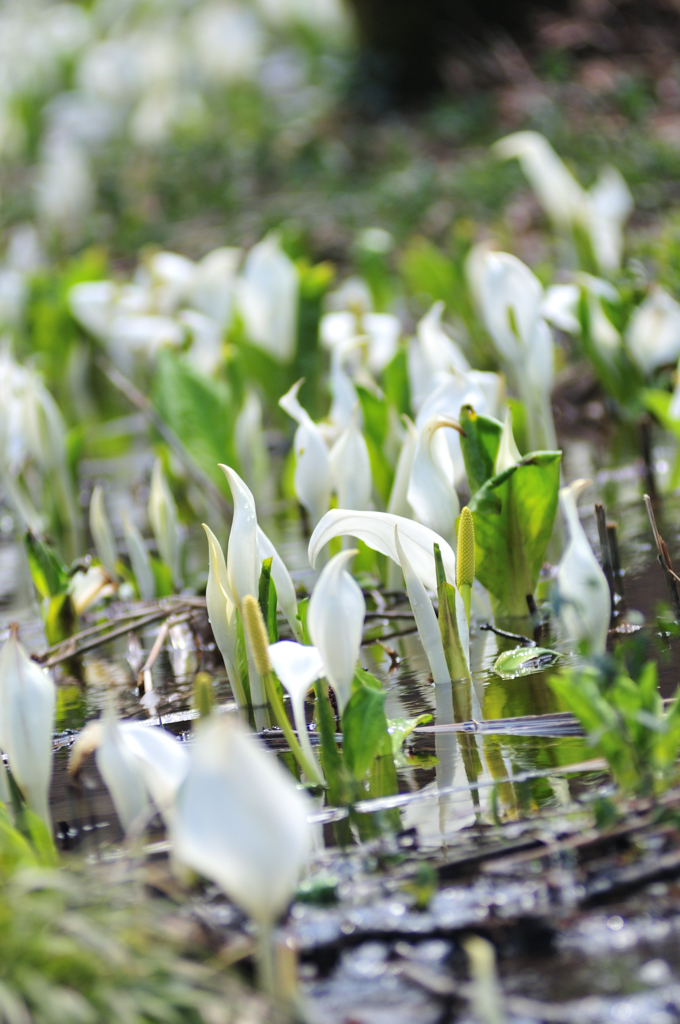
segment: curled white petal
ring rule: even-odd
[[[309,543],[309,563],[314,566],[320,550],[333,538],[339,536],[353,536],[400,564],[394,537],[395,526],[399,526],[399,539],[407,558],[425,587],[436,592],[437,586],[433,547],[436,542],[440,547],[447,580],[455,585],[456,573],[455,555],[449,543],[442,537],[424,525],[394,514],[373,511],[353,512],[336,509],[327,512],[314,531]]]
[[[307,821],[310,805],[276,761],[238,722],[223,717],[206,721],[197,732],[189,772],[179,791],[171,827],[171,836],[176,857],[220,886],[224,892],[264,927],[270,927],[287,906],[311,851],[311,831]]]
[[[357,554],[357,550],[348,550],[335,555],[328,563],[322,572],[311,596],[308,608],[307,622],[310,638],[319,651],[324,664],[326,677],[333,687],[342,713],[350,698],[352,685],[361,646],[366,605],[361,589],[346,569],[348,562]]]

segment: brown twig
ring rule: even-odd
[[[680,623],[680,593],[678,586],[680,579],[675,573],[666,543],[660,534],[657,526],[650,496],[645,493],[644,500],[650,521],[658,554],[658,559],[663,571],[672,601],[676,622]]]
[[[602,567],[609,587],[610,595],[610,619],[614,616],[615,610],[615,594],[612,561],[612,557],[610,548],[605,508],[602,503],[598,502],[594,505],[601,551]]]

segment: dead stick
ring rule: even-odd
[[[675,574],[666,544],[658,530],[650,496],[646,493],[643,497],[651,525],[658,554],[658,559],[664,573],[673,605],[676,623],[680,623],[680,593],[678,589],[678,576]]]
[[[221,512],[230,520],[233,514],[232,507],[207,473],[198,465],[178,436],[163,420],[147,397],[143,394],[122,374],[112,364],[100,357],[96,362],[110,381],[126,398],[148,418],[158,432],[172,449],[199,486],[207,491],[217,504]]]
[[[623,574],[618,541],[618,526],[617,522],[607,521],[607,532],[612,564],[612,571],[615,591],[619,598],[618,607],[618,611],[621,612],[625,609],[625,595],[623,579]]]
[[[601,551],[603,570],[609,587],[611,607],[611,616],[614,616],[615,606],[615,595],[613,575],[612,560],[608,534],[605,508],[603,504],[598,502],[594,505]]]

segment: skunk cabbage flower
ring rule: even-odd
[[[48,798],[52,769],[52,751],[56,696],[56,689],[51,676],[29,657],[17,636],[18,629],[13,624],[10,637],[4,645],[0,654],[0,747],[7,755],[12,775],[30,807],[49,827],[50,821]]]
[[[429,311],[419,322],[416,329],[417,338],[424,358],[429,370],[432,375],[442,372],[454,372],[462,374],[468,373],[471,369],[469,363],[457,344],[447,334],[442,324],[442,317],[445,306],[443,300],[435,303]]]
[[[516,445],[512,428],[512,414],[510,409],[507,410],[494,467],[494,475],[498,475],[518,463],[521,459],[521,455]]]
[[[95,754],[97,767],[110,793],[120,821],[126,834],[135,828],[146,824],[150,809],[147,791],[138,762],[122,740],[117,721],[113,714],[109,713],[104,718],[101,738]]]
[[[237,721],[225,717],[205,720],[197,731],[189,772],[179,791],[170,831],[175,855],[182,862],[214,882],[263,928],[268,930],[287,907],[311,851],[311,830],[307,820],[311,805],[276,761]]]
[[[314,527],[329,508],[331,489],[331,470],[328,450],[320,430],[300,404],[297,395],[304,380],[299,380],[279,401],[279,406],[299,424],[294,441],[296,460],[294,483],[296,494],[300,503],[308,512],[311,521]]]
[[[520,131],[507,136],[494,144],[493,149],[499,158],[505,160],[517,157],[543,209],[556,226],[570,228],[576,222],[585,220],[586,200],[584,191],[544,136],[534,131]]]
[[[590,235],[595,257],[602,273],[612,273],[620,268],[623,251],[623,228],[633,209],[633,199],[626,183],[619,171],[614,166],[606,166],[601,170],[597,180],[588,192],[586,197]]]
[[[294,355],[296,344],[298,289],[298,274],[294,264],[283,251],[275,234],[271,234],[250,250],[245,261],[240,282],[240,306],[249,340],[279,362],[288,363]]]
[[[361,646],[366,605],[361,589],[347,570],[347,565],[358,552],[352,548],[335,555],[324,568],[314,588],[308,605],[307,624],[311,641],[318,649],[324,664],[326,677],[333,688],[342,714],[350,698],[352,685]]]
[[[553,449],[557,446],[550,404],[550,395],[554,381],[554,344],[551,331],[540,313],[544,295],[542,286],[531,270],[519,260],[506,253],[489,252],[486,256],[482,292],[483,313],[487,329],[527,409],[531,449]]]
[[[316,647],[284,640],[268,646],[269,656],[272,667],[278,678],[290,696],[294,720],[299,742],[309,764],[316,768],[316,776],[311,781],[323,785],[324,777],[310,742],[304,708],[304,698],[316,680],[327,675],[320,652]]]
[[[578,480],[567,487],[561,489],[559,495],[562,511],[567,526],[569,541],[558,566],[557,577],[557,590],[560,621],[565,631],[573,642],[586,644],[590,654],[600,654],[605,650],[611,612],[611,597],[606,577],[593,552],[579,518],[577,507],[578,496],[590,481]]]
[[[626,332],[626,344],[631,357],[643,373],[647,375],[664,365],[676,362],[680,356],[680,304],[661,288],[656,286],[633,314],[628,324]]]
[[[273,494],[270,459],[262,423],[262,404],[256,392],[249,388],[234,425],[234,441],[239,463],[243,469],[243,476],[257,500],[270,500]]]
[[[223,551],[216,537],[206,524],[202,524],[208,540],[209,548],[209,571],[206,592],[206,601],[208,617],[215,641],[222,656],[233,693],[239,707],[245,706],[247,702],[241,679],[237,667],[237,649],[238,635],[235,604],[231,592]]]
[[[433,446],[435,432],[443,428],[461,429],[456,421],[438,415],[430,418],[420,430],[411,472],[407,495],[407,499],[413,510],[417,520],[445,538],[452,546],[455,542],[455,521],[460,512],[460,503],[453,484],[452,473],[448,474],[436,456]]]
[[[122,517],[125,542],[133,571],[141,599],[147,601],[153,600],[156,592],[156,583],[147,548],[141,533],[129,516],[125,508]]]
[[[349,424],[335,443],[329,454],[331,476],[340,508],[356,510],[365,510],[371,502],[372,480],[370,460],[366,442],[358,425],[358,406],[356,406]]]
[[[412,468],[419,436],[418,431],[412,420],[405,414],[402,419],[406,429],[396,466],[394,478],[387,509],[388,513],[407,518],[411,516],[411,509],[407,500],[407,495]]]
[[[276,588],[278,605],[286,618],[295,637],[300,641],[302,640],[302,626],[297,614],[297,599],[294,585],[285,563],[274,546],[262,529],[258,526],[257,532],[258,558],[260,564],[268,558],[272,557],[271,574]]]
[[[180,581],[180,566],[181,540],[177,507],[164,475],[161,462],[157,458],[153,468],[148,507],[149,520],[156,540],[161,558],[170,569],[176,586]]]
[[[356,338],[366,343],[366,363],[371,373],[379,374],[392,359],[396,352],[401,329],[400,321],[395,315],[387,313],[377,313],[362,310],[361,305],[357,304],[354,308],[326,313],[320,320],[320,340],[323,346],[333,353],[338,348],[342,348]]]
[[[418,577],[427,589],[437,592],[437,581],[434,554],[434,544],[439,543],[447,581],[455,585],[456,576],[456,559],[452,548],[444,538],[421,524],[394,514],[374,511],[356,512],[335,509],[328,511],[315,529],[310,539],[308,551],[310,563],[313,568],[320,551],[329,541],[338,536],[353,536],[400,564],[400,560],[395,541],[395,527],[399,527],[399,539],[401,546]]]
[[[297,603],[294,586],[288,570],[273,544],[258,524],[255,500],[251,491],[237,473],[231,467],[220,465],[230,484],[234,501],[234,515],[228,543],[226,588],[234,604],[239,605],[247,593],[257,598],[262,561],[272,557],[271,573],[277,592],[277,603],[287,619],[295,636],[301,638],[301,624],[297,617]]]
[[[450,679],[440,628],[432,603],[418,575],[414,570],[400,542],[399,535],[399,527],[395,524],[394,531],[395,548],[404,576],[406,587],[421,641],[430,666],[435,684],[448,683]]]
[[[115,580],[117,576],[116,570],[117,550],[113,532],[105,508],[103,491],[100,485],[96,485],[92,493],[90,505],[90,529],[98,556],[111,579]]]
[[[69,762],[69,773],[75,775],[88,755],[94,751],[97,766],[110,793],[120,821],[126,833],[146,823],[150,815],[149,797],[166,822],[170,821],[176,794],[189,769],[189,755],[187,746],[163,729],[136,722],[119,722],[110,710],[103,717],[87,725],[78,736],[73,746]]]

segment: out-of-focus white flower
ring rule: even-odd
[[[175,584],[179,584],[181,579],[180,565],[181,555],[181,537],[177,507],[164,474],[161,463],[158,458],[153,467],[148,507],[149,520],[157,543],[160,556],[170,570]]]
[[[105,599],[115,596],[116,588],[111,582],[108,574],[100,565],[95,565],[83,572],[78,570],[71,579],[71,595],[76,612],[79,616],[88,608]]]
[[[554,449],[556,445],[554,426],[550,404],[550,395],[554,381],[554,344],[551,330],[540,312],[544,297],[542,285],[528,267],[515,257],[506,253],[488,252],[485,258],[485,270],[481,290],[483,311],[487,329],[503,361],[507,373],[513,380],[527,410],[531,449]]]
[[[304,708],[304,699],[314,682],[327,673],[320,653],[316,647],[284,640],[268,646],[269,657],[272,667],[278,678],[290,696],[294,720],[299,742],[309,764],[316,768],[316,777],[310,781],[323,785],[324,777],[311,744],[308,732]]]
[[[249,388],[235,423],[234,430],[234,441],[239,461],[245,480],[259,502],[272,500],[273,492],[272,478],[269,453],[263,429],[262,418],[262,405],[258,394]]]
[[[456,574],[456,561],[454,551],[448,542],[435,532],[423,525],[397,515],[375,511],[356,512],[334,509],[326,513],[315,529],[310,539],[308,550],[310,564],[314,567],[320,551],[329,541],[338,536],[348,536],[355,537],[399,564],[400,560],[395,543],[395,527],[399,527],[399,540],[409,562],[425,587],[433,592],[437,590],[437,581],[434,557],[434,544],[439,543],[447,581],[455,586]]]
[[[249,340],[279,362],[287,363],[293,358],[296,347],[297,312],[299,281],[295,265],[281,249],[277,234],[270,234],[252,248],[246,257],[239,285],[239,303]]]
[[[253,11],[239,4],[212,2],[202,5],[193,11],[189,20],[189,29],[193,46],[203,74],[216,82],[223,83],[254,78],[263,54],[264,34]]]
[[[409,417],[404,416],[403,420],[406,430],[398,458],[388,504],[387,511],[391,514],[407,518],[411,517],[411,508],[407,499],[408,488],[419,435],[417,428]]]
[[[611,614],[611,598],[607,580],[592,550],[578,515],[577,498],[590,481],[578,480],[559,491],[561,508],[567,526],[569,541],[558,566],[557,579],[558,608],[561,625],[574,643],[585,643],[590,654],[604,653]]]
[[[680,304],[659,286],[655,286],[631,317],[626,330],[625,339],[628,350],[633,360],[644,374],[649,374],[661,366],[676,362],[680,356]]]
[[[118,555],[113,531],[106,512],[103,490],[100,485],[96,485],[92,493],[90,505],[90,529],[99,559],[112,580],[117,578],[116,566]]]
[[[187,298],[189,305],[209,317],[223,327],[229,324],[232,314],[236,288],[237,272],[242,253],[238,247],[220,247],[210,252],[194,265],[194,272]]]
[[[588,230],[594,255],[602,272],[611,273],[620,267],[623,248],[623,228],[633,208],[632,196],[621,174],[615,167],[607,166],[602,169],[596,182],[588,192],[582,188],[541,133],[524,130],[499,140],[493,148],[501,159],[518,158],[542,208],[557,227],[572,229],[580,226]]]
[[[588,220],[591,240],[595,256],[602,273],[612,273],[620,268],[623,251],[623,228],[633,209],[633,198],[623,177],[615,167],[607,166],[601,170],[597,180],[587,194]]]
[[[471,368],[466,358],[458,345],[445,331],[442,322],[442,316],[446,305],[441,301],[435,303],[429,311],[419,322],[416,329],[418,339],[425,360],[432,375],[442,372],[456,372],[460,374],[467,374]]]
[[[367,366],[372,373],[380,373],[395,355],[402,326],[397,316],[387,313],[361,312],[357,309],[325,313],[320,322],[320,339],[324,347],[332,351],[338,346],[342,346],[356,338],[365,339],[367,353],[366,358]]]
[[[420,430],[411,472],[407,494],[407,499],[417,520],[442,536],[453,546],[456,538],[455,523],[460,511],[460,504],[454,485],[453,477],[450,471],[450,460],[446,467],[442,465],[433,449],[433,442],[436,432],[445,428],[460,429],[458,423],[441,415],[435,415],[425,422]]]
[[[570,228],[576,221],[585,221],[586,209],[584,191],[544,136],[535,131],[521,131],[509,135],[495,143],[493,150],[502,160],[517,158],[541,205],[556,226]]]
[[[50,827],[48,799],[52,770],[52,751],[56,695],[56,688],[51,676],[29,657],[17,635],[17,628],[13,627],[9,638],[4,645],[0,654],[0,747],[7,756],[14,779],[30,807]]]
[[[354,549],[341,552],[333,557],[324,568],[314,588],[309,602],[307,620],[310,638],[321,654],[327,679],[333,687],[342,714],[350,698],[352,685],[361,646],[366,605],[361,589],[347,570],[347,565],[358,552]]]
[[[120,821],[126,833],[145,825],[150,817],[149,797],[166,822],[171,820],[176,794],[189,769],[189,755],[187,747],[166,730],[136,722],[120,722],[110,709],[99,720],[88,723],[75,740],[69,761],[69,773],[75,774],[89,755],[94,751],[97,766],[110,793]]]
[[[573,335],[580,333],[581,327],[578,317],[578,305],[581,291],[576,283],[554,285],[546,289],[540,311],[544,319],[559,329]]]
[[[329,507],[331,490],[331,471],[329,455],[324,439],[318,427],[300,404],[297,396],[303,381],[299,380],[279,401],[279,406],[299,424],[295,434],[294,443],[296,462],[294,481],[295,490],[298,500],[308,512],[311,522],[315,526]]]
[[[222,717],[201,723],[192,751],[189,772],[178,794],[170,832],[175,857],[217,884],[263,928],[268,930],[287,907],[311,851],[311,830],[306,819],[311,806],[276,760],[237,721]]]
[[[140,531],[128,514],[127,509],[124,509],[122,517],[125,542],[141,600],[149,601],[154,599],[156,591],[155,579],[148,550]]]
[[[86,219],[93,209],[95,198],[95,185],[88,157],[82,148],[66,139],[56,138],[47,142],[39,167],[36,186],[36,207],[39,219],[50,229],[60,234],[69,242],[79,241],[84,230]]]
[[[329,454],[332,482],[337,495],[339,508],[363,510],[371,504],[372,480],[370,460],[367,446],[358,424],[358,407],[355,408],[351,421],[335,443]]]

